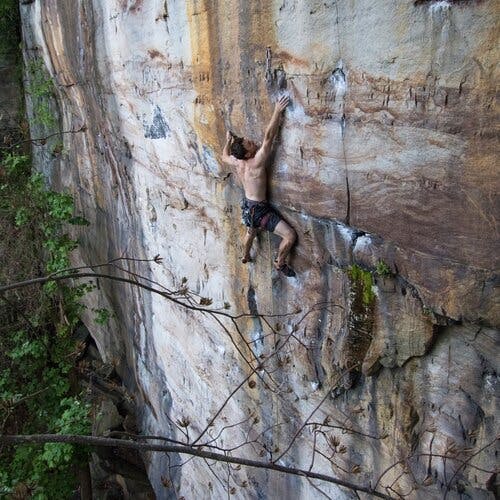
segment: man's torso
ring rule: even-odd
[[[253,158],[248,160],[240,160],[237,168],[238,174],[244,189],[245,197],[251,200],[258,201],[262,201],[266,199],[267,181],[267,174],[264,161],[258,162]]]

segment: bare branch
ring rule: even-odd
[[[327,389],[325,396],[321,400],[316,406],[307,418],[302,425],[296,432],[286,449],[274,460],[274,464],[283,457],[290,449],[297,438],[303,430],[307,425],[309,421],[316,412],[329,396],[331,392],[331,389]],[[335,384],[339,382],[344,376],[350,372],[353,368],[351,367],[336,378]]]
[[[4,149],[9,150],[13,149],[21,144],[30,143],[37,146],[41,146],[45,145],[47,140],[52,137],[61,135],[66,134],[75,134],[86,130],[86,126],[84,124],[80,129],[74,130],[62,131],[56,132],[41,138],[29,139],[25,139],[9,145],[5,146],[0,146],[0,149]]]
[[[249,380],[253,373],[251,373],[244,379],[242,381],[230,394],[226,399],[223,404],[216,413],[210,420],[206,426],[203,430],[199,435],[191,444],[193,446],[203,437],[208,430],[213,424],[215,420],[220,414],[226,405],[229,401],[240,388]]]
[[[356,434],[373,439],[377,440],[386,439],[387,435],[378,436],[361,432],[351,428],[340,425],[336,425],[328,424],[317,422],[309,422],[305,425],[309,426],[313,426],[324,427],[331,429],[337,429],[342,431],[342,433],[349,433]]]
[[[466,466],[471,466],[470,462],[473,458],[493,444],[500,439],[500,436],[497,435],[495,439],[491,441],[481,448],[476,452],[469,457],[455,472],[446,485],[446,491],[444,496],[444,500],[446,500],[448,492],[450,488],[452,482],[458,473]],[[474,466],[473,467],[477,469],[477,468],[478,467]]]
[[[44,434],[36,435],[0,435],[0,443],[11,444],[32,443],[68,443],[93,446],[118,447],[146,451],[156,451],[160,452],[184,454],[231,464],[236,464],[290,474],[312,479],[317,479],[356,491],[367,493],[377,498],[392,499],[392,497],[381,492],[327,475],[290,467],[282,466],[272,462],[265,462],[230,456],[223,454],[196,449],[189,446],[175,445],[161,445],[101,437],[72,435]]]
[[[442,455],[434,453],[421,453],[409,455],[409,456],[394,463],[383,471],[377,480],[374,487],[376,489],[379,485],[383,477],[391,470],[401,464],[412,458],[427,457],[431,457],[444,458],[450,460],[461,462],[461,465],[447,484],[447,488],[451,487],[450,486],[451,482],[459,471],[466,466],[480,470],[484,472],[491,473],[496,471],[488,471],[480,468],[469,463],[471,459],[486,449],[491,446],[500,439],[500,436],[497,436],[477,451],[466,460],[461,459],[450,455]]]

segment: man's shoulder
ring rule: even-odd
[[[261,168],[264,164],[265,163],[263,158],[259,156],[256,155],[256,156],[247,160],[242,160],[244,163],[246,168],[252,169]]]

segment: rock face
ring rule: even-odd
[[[161,265],[127,261],[119,264],[172,290],[192,290],[178,300],[201,302],[228,314],[252,313],[238,319],[190,310],[135,287],[102,281],[100,290],[87,298],[89,307],[107,307],[116,315],[110,328],[94,325],[91,313],[86,319],[104,359],[113,362],[143,408],[139,420],[143,433],[201,440],[237,455],[317,471],[396,496],[409,494],[411,498],[441,498],[449,485],[448,498],[493,498],[498,399],[498,236],[497,111],[495,106],[498,52],[497,5],[494,1],[320,0],[227,1],[189,0],[37,0],[22,6],[27,60],[42,58],[55,86],[54,112],[59,118],[64,146],[62,154],[37,153],[52,185],[72,192],[91,226],[82,230],[79,263],[96,264],[124,255],[140,259],[161,254]],[[240,187],[220,159],[226,128],[260,141],[275,99],[286,91],[292,98],[269,173],[271,199],[300,236],[291,259],[298,278],[289,280],[273,272],[272,261],[277,243],[274,236],[262,233],[254,244],[255,263],[241,264]],[[220,498],[228,492],[239,498],[315,498],[321,492],[334,498],[350,498],[353,493],[331,484],[252,469],[235,469],[178,456],[149,455],[149,476],[159,498]]]

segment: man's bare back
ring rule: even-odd
[[[294,272],[286,263],[286,258],[296,239],[296,233],[267,202],[267,172],[266,168],[272,148],[273,142],[278,133],[281,116],[289,102],[289,98],[284,96],[276,103],[272,117],[266,129],[263,142],[260,147],[252,141],[242,138],[238,138],[228,131],[222,157],[223,161],[235,168],[244,191],[245,197],[242,203],[243,219],[248,229],[244,242],[244,256],[242,260],[244,263],[250,261],[250,250],[258,229],[266,229],[278,235],[282,238],[275,267],[287,276],[295,276]]]
[[[254,158],[244,161],[242,160],[238,162],[237,171],[238,176],[242,184],[246,198],[256,201],[262,201],[266,199],[267,183],[266,158],[259,161]]]

